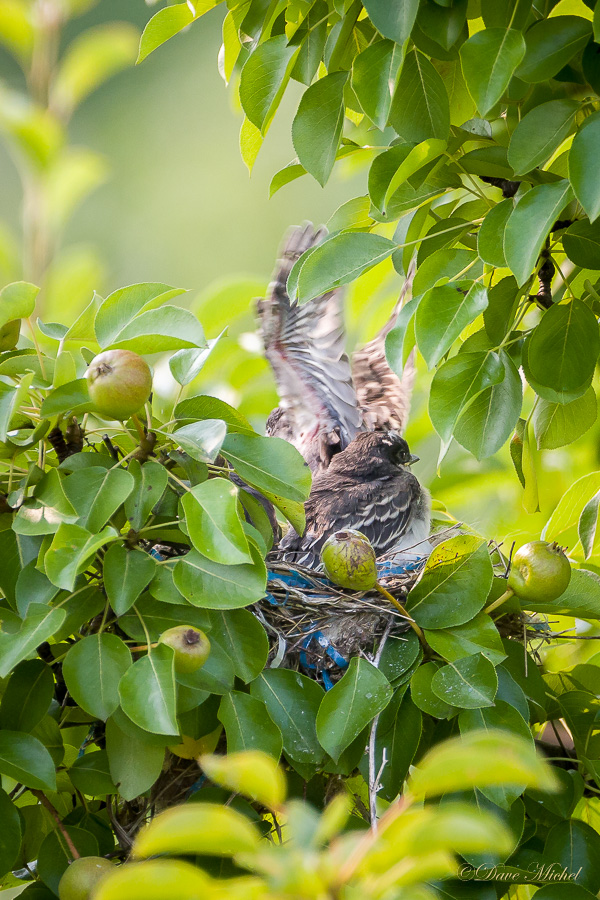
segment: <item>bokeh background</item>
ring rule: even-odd
[[[85,199],[70,218],[48,272],[39,314],[46,321],[72,322],[96,290],[104,296],[120,286],[141,281],[159,281],[189,289],[183,300],[197,313],[210,339],[227,326],[229,330],[188,392],[214,394],[241,408],[259,430],[278,399],[254,329],[253,300],[265,292],[280,241],[288,226],[305,221],[326,222],[342,203],[365,192],[366,168],[339,164],[325,190],[308,176],[291,183],[269,199],[269,185],[272,175],[294,158],[289,128],[302,88],[289,91],[262,148],[250,179],[239,154],[238,139],[242,116],[237,104],[235,84],[227,88],[216,69],[223,10],[214,9],[139,65],[125,68],[88,96],[75,111],[67,129],[70,143],[91,148],[103,158],[106,170],[102,183]],[[420,364],[407,439],[421,459],[415,470],[442,507],[490,537],[507,543],[537,536],[566,488],[576,479],[598,467],[599,425],[566,449],[545,452],[539,460],[541,512],[527,515],[522,506],[522,493],[506,446],[495,458],[480,463],[454,444],[437,472],[439,441],[426,414],[430,376]],[[371,338],[384,321],[401,286],[401,278],[385,263],[361,278],[347,293],[348,349]],[[18,265],[23,198],[10,136],[0,143],[0,265],[13,252],[13,264],[4,266],[14,279],[24,276]],[[118,20],[141,29],[157,9],[140,0],[101,0],[67,25],[61,40],[64,47],[91,27]],[[0,51],[0,90],[24,90],[24,78],[10,53]],[[158,388],[167,397],[174,390],[165,361],[155,363]],[[565,544],[578,540],[573,530],[565,535]]]

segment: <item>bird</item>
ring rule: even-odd
[[[405,439],[393,431],[359,432],[345,449],[334,455],[327,469],[314,477],[309,497],[305,504],[306,526],[301,536],[292,527],[280,542],[276,554],[279,560],[313,569],[321,569],[320,552],[327,538],[335,532],[355,528],[368,538],[378,558],[384,554],[419,557],[424,554],[430,527],[430,495],[409,468],[419,458],[411,453]]]
[[[290,230],[281,248],[275,270],[265,298],[257,303],[257,313],[266,356],[273,370],[281,403],[267,418],[266,434],[283,438],[298,448],[314,476],[326,471],[335,455],[343,451],[359,433],[373,430],[402,432],[407,422],[414,375],[414,353],[409,357],[400,378],[388,365],[385,354],[385,338],[396,322],[400,309],[409,296],[414,269],[410,268],[400,296],[387,322],[376,337],[350,358],[346,352],[343,318],[343,290],[336,288],[302,305],[290,299],[287,284],[294,263],[307,251],[317,246],[328,235],[325,226],[314,229],[310,222]]]

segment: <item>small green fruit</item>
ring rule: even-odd
[[[194,672],[204,665],[210,653],[210,642],[204,632],[192,626],[180,625],[169,629],[162,633],[159,638],[159,643],[163,643],[169,646],[174,650],[175,658],[175,671],[180,674],[189,674]]]
[[[97,412],[108,418],[124,421],[139,410],[149,398],[152,388],[152,373],[146,361],[136,353],[123,349],[103,351],[92,360],[86,372],[89,388],[89,393]]]
[[[58,893],[60,900],[90,900],[93,890],[101,879],[110,871],[114,871],[115,866],[112,862],[102,857],[89,856],[76,859],[72,862],[62,876],[58,886]]]
[[[545,541],[533,541],[522,546],[513,557],[507,585],[522,602],[550,602],[558,598],[567,588],[571,575],[571,566],[561,547],[555,542],[551,544]]]
[[[17,319],[8,322],[0,328],[0,352],[9,351],[15,349],[20,335],[21,319]]]
[[[342,587],[357,591],[369,590],[375,587],[377,580],[377,570],[375,553],[368,539],[361,532],[351,529],[334,533],[328,538],[321,551],[321,559],[327,575],[331,581]]]

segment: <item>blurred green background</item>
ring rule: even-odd
[[[216,68],[223,11],[218,7],[135,67],[129,67],[112,77],[80,104],[68,126],[69,142],[91,148],[105,159],[107,176],[76,210],[65,229],[48,272],[40,313],[44,321],[72,322],[96,290],[104,296],[120,286],[141,281],[159,281],[189,289],[186,299],[212,339],[226,326],[228,332],[189,391],[214,394],[241,408],[259,430],[278,399],[254,329],[253,300],[265,292],[280,241],[288,226],[304,221],[325,222],[343,202],[365,192],[366,170],[339,164],[325,190],[308,176],[295,181],[268,199],[270,177],[294,157],[289,128],[302,88],[297,84],[289,91],[259,154],[251,179],[240,157],[237,141],[242,118],[236,103],[236,90],[226,87]],[[577,478],[598,467],[599,423],[577,442],[564,449],[544,452],[539,462],[541,512],[527,515],[521,506],[522,493],[506,446],[495,458],[479,463],[454,443],[436,476],[439,441],[426,414],[430,376],[420,364],[407,438],[421,459],[415,471],[452,514],[490,537],[507,543],[537,536],[562,494]],[[386,317],[401,286],[401,279],[385,263],[361,278],[347,293],[348,349],[371,338]],[[91,27],[116,20],[129,22],[140,31],[156,9],[140,0],[102,0],[65,26],[62,47]],[[22,193],[12,151],[0,144],[0,216],[18,245],[20,241]],[[9,52],[0,53],[0,81],[5,87],[25,91],[24,77]],[[176,392],[165,360],[155,363],[157,389],[166,397]],[[571,530],[563,541],[573,546],[578,537]],[[12,277],[24,277],[13,265]]]

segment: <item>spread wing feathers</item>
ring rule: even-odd
[[[303,305],[290,301],[287,289],[287,280],[293,264],[305,251],[319,243],[327,232],[324,228],[314,230],[311,223],[290,232],[283,246],[266,298],[258,303],[258,316],[266,355],[275,374],[282,407],[295,444],[329,436],[344,449],[361,426],[361,415],[352,381],[350,363],[344,349],[345,335],[342,314],[342,296],[339,290],[331,291]]]
[[[397,477],[350,484],[337,482],[334,487],[333,480],[321,475],[315,480],[311,494],[305,505],[307,526],[302,537],[291,528],[278,546],[278,556],[288,562],[315,568],[320,565],[320,551],[327,538],[334,532],[350,528],[360,531],[368,538],[378,557],[390,550],[410,528],[420,489],[419,481],[410,473],[399,473]]]
[[[409,268],[403,288],[388,320],[376,336],[361,349],[352,355],[352,374],[358,401],[363,414],[364,425],[367,430],[394,430],[402,433],[407,424],[415,375],[414,350],[410,354],[400,378],[390,367],[385,356],[385,339],[396,323],[402,306],[411,299],[412,282],[415,274],[415,266],[414,261]]]

